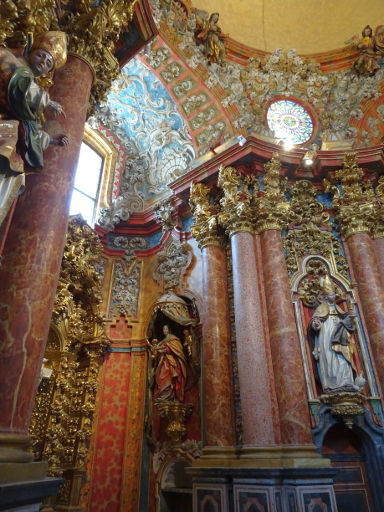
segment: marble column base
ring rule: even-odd
[[[297,446],[293,445],[283,446],[272,446],[258,447],[245,445],[240,448],[230,447],[205,446],[202,452],[202,456],[193,463],[194,468],[265,468],[320,468],[330,468],[330,460],[321,456],[316,450],[315,446]]]
[[[21,512],[34,512],[39,510],[39,504],[47,497],[55,494],[58,492],[60,485],[64,484],[64,479],[60,478],[43,478],[43,479],[31,481],[8,483],[0,484],[0,510],[4,511]]]
[[[0,433],[0,485],[5,484],[19,482],[44,480],[48,467],[47,462],[33,462],[33,454],[29,451],[30,441],[29,436],[25,435],[10,433]]]
[[[327,510],[327,512],[337,512],[337,508],[333,486],[333,480],[336,470],[328,468],[200,468],[192,468],[187,471],[193,478],[193,512],[201,512],[205,510],[246,512],[250,510],[256,510],[266,512],[307,512],[313,510]]]

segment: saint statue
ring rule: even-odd
[[[42,114],[45,109],[49,110],[55,115],[65,115],[61,105],[51,100],[48,93],[36,83],[36,77],[46,77],[66,62],[67,52],[66,34],[58,31],[51,31],[37,35],[29,52],[22,57],[16,57],[8,48],[0,48],[0,225],[13,201],[24,183],[24,170],[29,171],[37,170],[43,166],[43,152],[50,143],[63,146],[69,143],[68,137],[63,134],[52,137],[42,129]]]
[[[335,287],[327,273],[325,278],[320,278],[320,286],[323,293],[321,303],[316,309],[308,326],[308,338],[312,352],[317,363],[319,378],[324,392],[326,393],[337,390],[342,391],[362,391],[365,381],[361,376],[353,377],[358,374],[353,358],[354,349],[352,335],[355,331],[354,319],[352,315],[342,310],[335,302]]]
[[[155,367],[154,380],[154,389],[153,398],[157,401],[176,401],[183,402],[186,382],[187,378],[187,363],[182,344],[178,337],[177,337],[170,332],[169,326],[165,324],[163,327],[164,338],[158,342],[155,338],[150,344],[150,348],[153,355],[153,359]]]
[[[214,13],[207,19],[198,21],[198,30],[195,35],[195,39],[198,44],[204,44],[205,49],[205,53],[210,64],[213,63],[223,64],[226,53],[224,42],[228,35],[223,34],[220,27],[218,25],[219,13]]]

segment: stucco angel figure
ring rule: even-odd
[[[355,326],[353,316],[349,313],[343,311],[335,302],[335,287],[328,274],[320,279],[320,286],[323,293],[321,303],[316,309],[308,326],[308,338],[312,352],[317,363],[319,377],[324,393],[338,390],[343,391],[361,391],[365,383],[364,377],[357,375],[356,367],[353,359],[354,347],[351,335],[355,332]]]
[[[362,38],[358,42],[354,44],[360,52],[360,55],[353,65],[354,68],[358,74],[363,75],[367,74],[372,75],[379,69],[378,61],[378,57],[375,46],[375,39],[373,36],[373,32],[371,27],[368,25],[362,30]]]
[[[201,11],[197,11],[196,18],[197,29],[195,33],[195,41],[199,44],[204,44],[205,51],[204,52],[209,62],[212,63],[223,64],[226,54],[225,41],[228,35],[222,33],[221,29],[218,25],[219,13],[212,13],[208,19],[208,14]]]
[[[37,35],[30,50],[22,57],[16,57],[8,48],[0,48],[0,224],[5,216],[13,200],[24,183],[24,171],[35,171],[43,166],[43,151],[51,144],[66,146],[69,142],[68,137],[63,134],[52,137],[42,129],[41,117],[44,110],[49,110],[55,115],[65,115],[61,105],[51,100],[48,93],[36,83],[35,78],[46,76],[65,64],[67,55],[67,46],[65,33],[57,31],[51,31]]]
[[[151,353],[153,364],[155,369],[154,374],[154,387],[153,398],[157,401],[176,401],[183,402],[187,377],[187,363],[182,344],[179,338],[171,333],[168,325],[166,323],[163,327],[164,338],[160,341],[155,338],[152,342],[148,342]]]

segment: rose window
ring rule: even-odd
[[[313,131],[313,123],[309,114],[304,107],[297,103],[287,100],[280,100],[271,104],[267,112],[267,120],[269,128],[274,132],[275,137],[284,141],[285,142],[290,142],[293,144],[302,144],[306,142],[311,138]]]

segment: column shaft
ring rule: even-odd
[[[273,381],[270,377],[266,351],[266,341],[264,333],[263,318],[256,264],[254,239],[252,234],[248,232],[238,232],[231,236],[235,317],[238,364],[243,428],[243,441],[245,445],[253,445],[264,446],[274,444],[278,441],[279,435],[274,424],[273,412],[275,404]]]
[[[304,371],[296,323],[290,293],[290,286],[285,261],[280,231],[272,229],[261,233],[261,245],[264,274],[266,299],[271,350],[275,380],[275,386],[280,415],[281,440],[283,444],[298,445],[312,444]]]
[[[372,345],[376,367],[379,373],[382,389],[384,389],[384,283],[381,278],[380,267],[380,262],[377,256],[375,245],[377,241],[373,241],[368,233],[362,232],[349,236],[347,241],[350,252],[354,272],[357,284],[365,320]]]
[[[64,148],[52,146],[44,153],[44,169],[38,174],[27,176],[26,189],[18,201],[4,250],[2,266],[0,270],[0,400],[1,404],[0,432],[26,433],[29,423],[39,379],[40,369],[50,322],[67,228],[69,200],[87,113],[89,95],[92,82],[92,72],[85,62],[77,58],[70,56],[65,67],[55,74],[55,84],[51,91],[51,98],[62,104],[67,117],[61,121],[62,131],[70,136],[70,146]]]
[[[376,238],[374,241],[377,256],[379,264],[379,268],[381,273],[382,281],[384,284],[384,237],[379,237],[381,238]]]
[[[227,284],[227,266],[225,249],[214,245],[210,245],[203,248],[202,252],[203,264],[203,294],[204,306],[203,331],[203,372],[206,444],[210,446],[231,446],[235,444],[231,355],[228,289]]]

